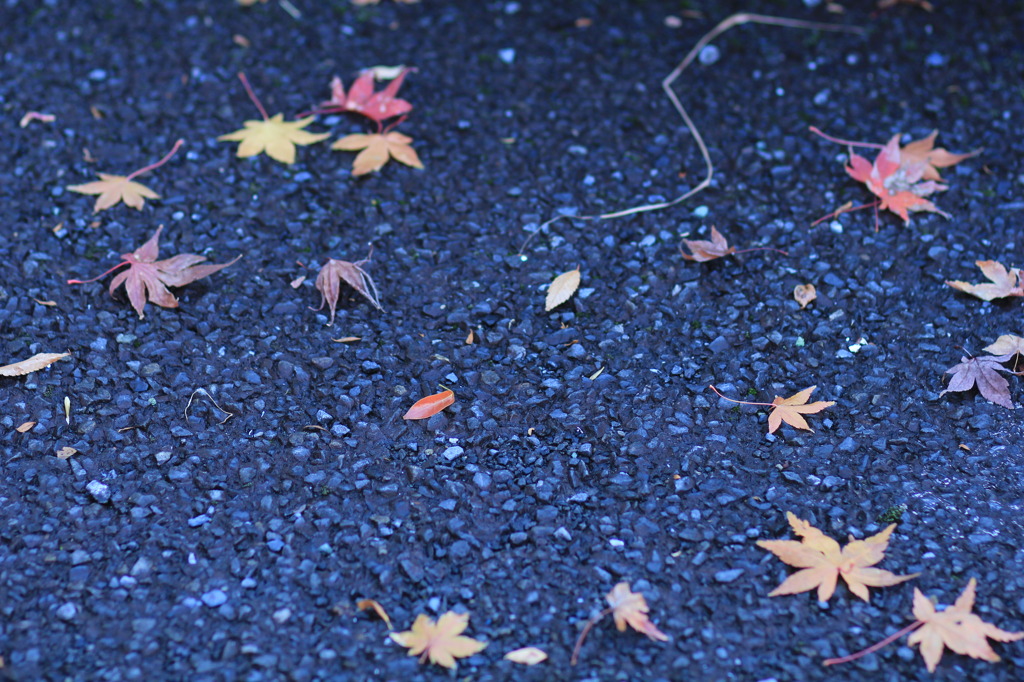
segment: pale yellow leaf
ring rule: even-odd
[[[542,650],[535,647],[524,647],[506,653],[503,658],[512,662],[530,666],[535,665],[546,660],[549,656]]]
[[[65,446],[56,452],[57,457],[62,460],[66,460],[79,452],[76,449],[69,446]]]
[[[254,156],[264,152],[273,159],[289,165],[295,163],[296,145],[303,146],[313,144],[329,137],[328,133],[315,134],[304,130],[314,119],[309,117],[296,121],[285,122],[282,113],[264,120],[248,120],[244,122],[244,128],[218,137],[217,141],[236,141],[240,143],[236,155],[241,158]]]
[[[429,659],[432,663],[451,669],[456,667],[456,658],[469,657],[483,650],[488,644],[460,635],[468,625],[469,615],[448,611],[436,621],[422,614],[418,615],[410,631],[389,634],[390,638],[400,645],[409,649],[409,655],[420,656],[421,662]]]
[[[290,282],[290,285],[293,289],[297,289],[306,279],[307,276],[303,275],[295,279]]]
[[[37,422],[33,421],[29,421],[22,424],[15,429],[19,433],[24,433],[30,430],[35,426]]]
[[[550,311],[568,300],[576,291],[580,285],[581,277],[580,269],[578,268],[565,272],[555,278],[548,287],[545,306],[545,312]]]
[[[130,180],[126,176],[98,173],[101,180],[79,185],[71,185],[66,188],[74,192],[90,195],[99,195],[94,205],[94,212],[98,212],[111,207],[122,201],[125,205],[140,210],[144,207],[145,199],[158,199],[159,195],[144,185]]]
[[[0,367],[0,376],[19,376],[28,374],[39,370],[61,359],[70,355],[70,353],[39,353],[27,359]]]

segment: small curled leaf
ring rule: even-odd
[[[436,414],[454,403],[455,400],[453,391],[448,390],[435,394],[419,399],[403,416],[404,420],[416,420],[428,418]]]

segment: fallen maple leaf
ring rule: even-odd
[[[939,395],[940,397],[949,392],[967,391],[976,385],[980,393],[986,400],[1010,409],[1015,409],[1009,394],[1009,382],[997,372],[1009,371],[1000,364],[1002,358],[993,356],[985,356],[970,358],[963,356],[959,364],[947,370],[946,374],[954,374],[948,385]]]
[[[356,79],[347,93],[340,78],[335,76],[330,83],[331,99],[321,103],[315,113],[323,114],[353,112],[363,115],[377,123],[379,131],[384,120],[409,113],[413,107],[408,101],[397,98],[397,93],[403,83],[405,77],[412,69],[403,66],[382,91],[374,92],[373,87],[380,71],[376,69],[366,69]]]
[[[468,624],[469,615],[448,611],[436,621],[423,614],[418,615],[410,631],[389,634],[390,638],[401,646],[409,648],[409,655],[420,655],[420,663],[424,662],[429,658],[430,662],[451,669],[456,667],[455,659],[472,656],[486,648],[487,644],[462,635]]]
[[[401,133],[391,132],[371,134],[351,134],[339,139],[330,146],[332,150],[353,151],[362,150],[356,157],[353,163],[353,176],[360,176],[379,170],[388,162],[389,158],[393,158],[408,166],[420,169],[424,168],[416,152],[410,145],[412,138]]]
[[[0,366],[0,376],[6,376],[8,377],[25,375],[40,370],[61,359],[70,355],[70,353],[38,353],[27,359],[3,366]]]
[[[835,401],[821,401],[808,404],[806,403],[816,386],[812,386],[784,399],[776,395],[771,404],[773,409],[768,418],[769,433],[774,433],[784,422],[796,428],[814,432],[801,415],[817,413],[835,404]]]
[[[428,418],[438,413],[455,402],[454,392],[450,390],[446,390],[439,393],[427,396],[422,398],[412,405],[408,411],[403,415],[403,419],[408,420],[418,420]]]
[[[1006,334],[998,337],[996,341],[983,349],[985,351],[993,355],[998,356],[999,362],[1005,362],[1018,354],[1024,355],[1024,338],[1016,335]]]
[[[619,582],[605,598],[611,608],[617,630],[621,632],[626,630],[627,625],[637,631],[656,641],[668,641],[669,637],[658,629],[648,618],[649,608],[642,594],[632,592],[628,582]]]
[[[147,301],[166,308],[178,308],[178,301],[166,287],[180,287],[210,275],[236,262],[242,255],[225,264],[197,265],[208,259],[195,254],[181,254],[161,261],[156,260],[159,254],[159,239],[163,226],[161,225],[146,243],[133,252],[121,255],[122,262],[98,276],[86,281],[74,279],[67,280],[67,284],[82,284],[92,282],[127,264],[129,269],[116,275],[110,284],[109,291],[111,295],[123,282],[131,304],[140,317],[144,318],[144,308]]]
[[[319,271],[315,284],[315,288],[320,291],[322,298],[321,305],[317,310],[321,310],[326,302],[329,307],[331,314],[328,326],[332,326],[335,316],[337,303],[340,293],[340,283],[343,281],[365,297],[376,309],[384,311],[379,302],[378,292],[372,278],[361,266],[369,261],[370,256],[354,263],[342,260],[329,259]]]
[[[168,154],[157,162],[139,169],[125,176],[102,173],[97,173],[101,180],[78,185],[71,185],[66,188],[74,192],[90,195],[99,195],[94,205],[94,213],[107,209],[122,201],[125,205],[142,211],[146,199],[158,199],[159,195],[144,185],[132,181],[138,176],[163,165],[176,153],[184,141],[179,139]]]
[[[506,660],[528,666],[535,665],[548,659],[548,655],[541,649],[534,647],[524,647],[506,653],[503,657]]]
[[[1008,632],[984,621],[977,615],[972,613],[975,597],[976,580],[971,577],[966,588],[952,605],[940,611],[915,587],[914,593],[913,612],[916,619],[925,624],[909,636],[908,645],[920,644],[920,651],[929,672],[934,672],[942,656],[944,645],[954,652],[990,662],[997,662],[1001,659],[991,648],[986,638],[1004,642],[1016,641],[1024,638],[1024,632]]]
[[[784,540],[757,541],[758,546],[771,552],[787,564],[802,569],[788,577],[782,584],[769,593],[769,597],[799,593],[817,588],[818,601],[828,601],[834,593],[838,578],[842,576],[851,591],[866,602],[870,599],[868,587],[891,586],[916,577],[921,574],[898,576],[888,571],[871,567],[882,561],[891,534],[897,524],[892,524],[881,532],[864,540],[856,540],[851,536],[848,544],[841,549],[837,542],[791,512],[787,512],[787,518],[794,532],[802,537],[802,541]]]
[[[711,240],[692,240],[684,239],[683,244],[692,251],[692,255],[685,253],[680,247],[680,252],[683,258],[690,261],[705,262],[730,255],[736,252],[735,247],[729,246],[724,236],[718,231],[716,227],[712,226],[711,231]]]
[[[576,269],[565,272],[557,276],[549,285],[546,297],[545,306],[545,311],[548,312],[565,302],[575,293],[579,286],[581,279],[581,273],[578,266]]]
[[[919,164],[915,167],[907,167],[901,164],[901,151],[899,145],[900,134],[895,134],[881,150],[873,164],[851,151],[846,171],[853,178],[866,184],[869,190],[879,198],[879,209],[889,210],[899,216],[905,223],[909,223],[909,212],[934,212],[949,218],[949,214],[942,211],[924,197],[939,191],[945,191],[947,187],[933,180],[920,182],[926,168],[925,164]]]
[[[947,285],[986,301],[990,301],[999,298],[1014,296],[1024,296],[1024,281],[1018,268],[1008,269],[999,262],[990,260],[980,260],[975,262],[985,276],[991,283],[972,284],[961,281],[945,281]]]
[[[251,157],[264,152],[273,159],[289,165],[295,163],[296,145],[309,145],[328,138],[330,133],[312,133],[302,130],[315,119],[311,116],[297,121],[287,122],[283,120],[283,113],[269,117],[265,109],[256,97],[243,73],[238,73],[239,77],[242,81],[247,93],[262,115],[262,120],[244,120],[244,128],[218,137],[217,141],[236,141],[240,142],[236,155],[240,158]]]

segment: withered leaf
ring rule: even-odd
[[[163,226],[161,225],[146,243],[133,252],[120,255],[123,261],[93,280],[68,280],[67,284],[80,284],[87,283],[104,276],[113,270],[127,265],[129,269],[116,275],[108,288],[111,296],[120,285],[124,284],[131,304],[140,317],[144,319],[144,308],[147,301],[166,308],[178,308],[178,301],[166,287],[180,287],[210,275],[236,262],[242,255],[225,264],[198,265],[207,258],[194,254],[182,254],[163,260],[156,260],[159,254],[159,239]]]
[[[787,518],[794,532],[802,537],[802,541],[782,540],[757,541],[758,546],[771,552],[787,564],[802,569],[790,576],[768,595],[773,596],[796,594],[817,588],[818,601],[828,601],[834,592],[838,577],[842,576],[851,591],[866,602],[870,599],[868,587],[892,586],[920,575],[898,576],[888,571],[871,567],[883,560],[890,536],[897,524],[892,524],[881,532],[862,541],[851,538],[849,543],[841,549],[837,542],[791,512],[787,512]]]
[[[387,133],[367,134],[350,134],[338,140],[330,146],[332,150],[355,151],[363,150],[354,159],[352,174],[356,177],[380,170],[391,158],[411,167],[422,169],[423,165],[416,152],[410,145],[412,138],[401,133],[392,131]]]
[[[804,284],[802,285],[797,285],[794,289],[794,298],[799,304],[801,309],[805,309],[808,304],[817,299],[816,289],[813,284]]]
[[[393,629],[390,619],[383,607],[379,602],[373,599],[363,599],[357,602],[357,607],[360,611],[364,611],[370,609],[374,611],[385,623],[389,631]]]
[[[504,659],[516,663],[529,666],[535,665],[548,659],[548,655],[541,649],[534,647],[523,647],[506,653],[503,657]]]
[[[340,293],[340,283],[344,281],[368,300],[376,309],[384,311],[379,302],[379,293],[371,276],[361,267],[369,261],[369,256],[365,259],[354,262],[332,259],[328,259],[319,272],[314,286],[321,293],[322,299],[320,307],[315,310],[321,310],[326,303],[331,313],[328,326],[332,326],[335,317],[337,304]]]
[[[642,594],[632,592],[628,582],[620,582],[606,595],[606,599],[612,611],[616,627],[620,632],[626,630],[627,625],[637,631],[656,641],[666,641],[670,638],[658,629],[648,618],[649,608]]]
[[[545,304],[545,311],[548,312],[565,302],[574,294],[580,285],[581,277],[581,273],[578,266],[576,269],[568,271],[557,276],[551,283],[548,288]]]
[[[821,401],[807,404],[811,394],[817,387],[812,386],[784,399],[778,396],[773,399],[771,412],[768,419],[769,433],[774,433],[784,422],[796,428],[813,432],[802,415],[816,413],[835,404],[835,401]]]
[[[1017,354],[1024,355],[1024,338],[1016,335],[1006,334],[998,337],[996,341],[983,349],[985,351],[993,355],[998,356],[999,362],[1004,362],[1010,359]]]
[[[1002,642],[1016,641],[1024,638],[1024,632],[1008,632],[982,620],[977,614],[972,613],[975,599],[976,580],[971,577],[966,588],[952,605],[940,611],[916,587],[914,591],[913,610],[914,617],[925,624],[911,634],[907,642],[909,646],[919,644],[922,657],[929,672],[934,672],[941,659],[945,646],[954,652],[990,662],[998,662],[1000,658],[989,645],[987,638]]]
[[[38,423],[34,421],[29,421],[21,424],[15,430],[19,433],[24,433],[29,431]]]
[[[403,419],[408,420],[418,420],[428,418],[441,411],[454,403],[455,399],[453,391],[449,390],[448,390],[422,398],[412,405],[408,411],[403,415]]]
[[[27,359],[0,367],[0,376],[22,376],[40,370],[61,359],[70,355],[70,353],[39,353]]]
[[[468,624],[469,615],[448,611],[436,621],[423,614],[418,615],[410,631],[389,634],[390,638],[401,646],[409,648],[409,655],[419,655],[421,664],[427,660],[438,665],[451,669],[456,667],[455,659],[472,656],[486,648],[487,644],[462,635]]]
[[[699,262],[705,262],[733,254],[736,250],[735,247],[729,246],[724,236],[718,231],[716,227],[712,225],[711,232],[711,240],[682,240],[686,247],[690,249],[692,255],[685,253],[680,247],[680,253],[684,259]]]
[[[999,262],[990,260],[983,261],[979,260],[975,263],[992,283],[971,284],[961,281],[945,281],[947,285],[986,301],[990,301],[999,298],[1014,296],[1024,296],[1024,281],[1021,277],[1021,271],[1015,268],[1008,269]]]
[[[63,460],[67,460],[72,456],[80,452],[76,449],[69,446],[65,446],[60,449],[55,453],[58,459]]]
[[[1009,382],[998,373],[1009,371],[1000,364],[1001,358],[993,356],[985,356],[970,358],[964,356],[959,364],[945,371],[953,376],[946,389],[939,393],[940,397],[949,392],[967,391],[976,385],[980,393],[986,400],[1010,409],[1015,409],[1009,394]]]

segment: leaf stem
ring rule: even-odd
[[[855,142],[834,137],[827,134],[822,131],[815,126],[809,126],[809,130],[829,141],[850,146],[856,146],[879,149],[884,149],[885,145],[875,143]]]
[[[125,260],[95,277],[87,280],[70,279],[65,282],[68,284],[82,284],[94,282],[104,277],[115,270],[125,265],[130,265],[129,261]]]
[[[756,402],[752,402],[737,400],[728,397],[719,392],[717,388],[713,385],[709,385],[709,388],[715,392],[718,396],[731,402],[739,404],[754,405],[759,406],[776,407],[772,403]]]
[[[880,641],[860,651],[846,656],[835,658],[830,658],[823,661],[823,665],[828,666],[849,662],[855,660],[880,649],[911,631],[922,625],[922,621],[918,620]]]
[[[572,653],[570,665],[575,666],[578,660],[578,655],[583,642],[591,629],[598,622],[613,611],[613,608],[607,608],[595,617],[589,619],[577,640]]]
[[[253,91],[247,78],[243,72],[239,72],[238,76],[242,83],[248,95],[261,114],[264,120],[269,120],[269,117],[264,107]]]
[[[841,207],[835,211],[824,216],[814,221],[811,225],[812,227],[817,225],[824,221],[842,214],[872,207],[877,207],[879,203],[877,199],[876,201],[849,208],[845,208]]]
[[[161,159],[154,163],[139,169],[129,174],[125,179],[129,181],[142,174],[155,169],[163,165],[171,159],[177,152],[184,142],[180,137],[176,142],[171,150]]]

